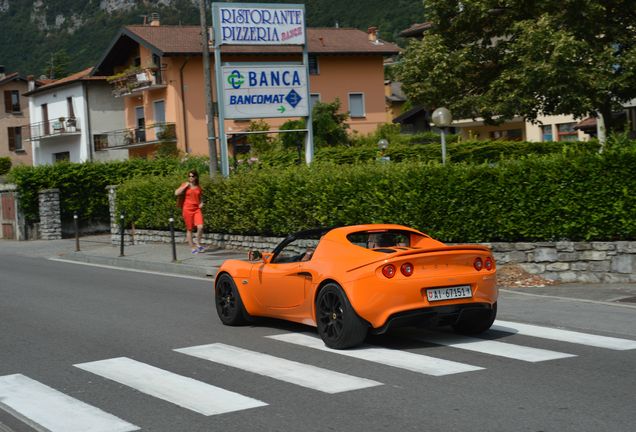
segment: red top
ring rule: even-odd
[[[202,190],[198,185],[193,187],[187,187],[185,191],[185,197],[184,204],[183,208],[188,210],[193,211],[198,209],[201,202],[201,196]]]

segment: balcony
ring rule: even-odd
[[[55,120],[49,120],[31,124],[25,127],[25,139],[29,141],[46,139],[48,138],[73,135],[79,135],[81,132],[79,119],[75,117],[61,117]]]
[[[165,88],[166,86],[163,80],[162,68],[154,67],[139,68],[109,77],[108,81],[113,87],[112,93],[116,97],[123,97],[135,94],[147,90]]]
[[[174,123],[156,123],[142,128],[135,128],[116,130],[94,135],[94,146],[96,151],[104,150],[133,148],[165,143],[176,143],[176,131]]]

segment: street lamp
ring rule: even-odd
[[[385,156],[385,152],[388,147],[388,140],[384,139],[380,139],[377,143],[379,154],[378,161],[382,162],[386,162],[390,160],[389,156]]]
[[[445,128],[449,126],[452,122],[452,114],[446,107],[441,107],[436,109],[433,113],[431,117],[432,122],[440,129],[441,133],[442,159],[442,163],[445,164],[446,158]]]

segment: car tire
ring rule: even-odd
[[[231,276],[226,273],[222,273],[217,279],[215,285],[215,301],[218,316],[223,324],[231,326],[237,326],[246,324],[249,318],[248,314],[244,307],[243,303],[235,283]]]
[[[488,330],[492,325],[495,320],[497,313],[497,303],[495,302],[490,310],[479,311],[467,311],[461,315],[458,321],[452,326],[455,332],[466,335],[473,335],[482,333]]]
[[[335,349],[344,349],[353,347],[362,343],[366,337],[368,330],[368,324],[357,315],[350,303],[346,295],[340,286],[334,283],[329,283],[322,288],[317,297],[316,302],[316,320],[318,333],[327,347]]]

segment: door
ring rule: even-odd
[[[48,106],[47,104],[43,104],[41,105],[43,128],[42,135],[50,135],[50,128],[48,112]]]
[[[16,239],[16,224],[15,197],[15,192],[2,192],[0,195],[1,196],[0,213],[0,221],[2,225],[2,238],[14,240]]]
[[[136,126],[135,132],[136,142],[146,142],[145,131],[145,117],[144,110],[143,106],[139,106],[135,108],[136,120]]]
[[[256,291],[256,296],[258,300],[262,305],[272,309],[281,309],[292,308],[302,305],[304,298],[304,288],[306,277],[300,273],[300,262],[293,263],[271,263],[255,266],[253,271],[256,271],[256,279],[258,282],[258,287]]]

